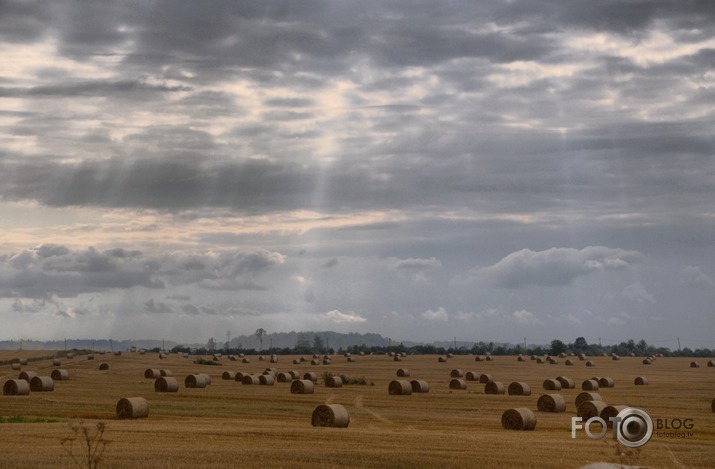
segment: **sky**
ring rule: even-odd
[[[359,1],[5,1],[0,7],[0,340],[81,338],[160,339],[197,343],[265,330],[271,332],[327,330],[378,333],[399,341],[442,340],[547,343],[553,339],[611,343],[634,339],[665,347],[715,347],[715,1],[518,0],[411,2]]]

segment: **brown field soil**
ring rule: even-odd
[[[91,362],[82,355],[63,360],[60,368],[69,370],[70,380],[55,382],[54,392],[34,392],[27,396],[0,396],[0,465],[3,469],[76,467],[61,442],[72,435],[71,425],[81,423],[92,431],[100,421],[106,424],[105,439],[109,441],[99,467],[114,468],[276,467],[307,468],[357,467],[364,468],[576,468],[591,462],[604,461],[656,468],[715,468],[715,414],[710,410],[715,393],[715,370],[700,358],[701,368],[689,368],[689,358],[658,358],[652,365],[643,365],[640,357],[624,357],[617,362],[605,357],[588,357],[597,364],[592,369],[576,359],[574,366],[539,364],[531,360],[520,362],[513,356],[498,356],[492,361],[475,362],[475,356],[456,356],[440,364],[435,355],[407,356],[399,363],[384,355],[357,356],[352,363],[342,356],[333,356],[332,364],[312,366],[309,359],[300,365],[291,364],[295,356],[281,356],[275,365],[252,356],[250,365],[222,358],[220,366],[196,365],[193,359],[174,354],[161,361],[157,354],[124,353],[120,356],[97,353]],[[656,420],[692,419],[692,429],[657,430],[648,444],[636,450],[618,444],[611,436],[595,441],[579,430],[573,440],[570,421],[575,414],[574,400],[584,379],[595,377],[613,377],[616,387],[597,390],[607,404],[641,407]],[[289,382],[271,386],[247,385],[220,379],[224,370],[259,373],[269,366],[281,371],[317,372],[320,377],[313,395],[291,395]],[[483,383],[469,381],[466,390],[449,390],[451,369],[488,373],[506,386],[513,381],[526,382],[532,389],[531,396],[485,395]],[[544,392],[543,380],[561,375],[575,379],[578,388],[559,391],[567,400],[566,412],[551,414],[537,411],[536,402]],[[348,428],[311,427],[311,413],[319,404],[343,404],[351,415]],[[535,431],[511,431],[501,428],[501,414],[511,407],[529,407],[537,416]],[[426,380],[430,386],[429,394],[388,395],[388,386],[399,368],[409,369],[411,379]],[[15,358],[43,357],[22,368],[50,376],[54,351],[0,351],[0,363]],[[117,420],[115,410],[118,399],[143,396],[149,403],[149,418],[133,420]],[[154,393],[153,380],[143,378],[145,368],[170,369],[181,386],[177,393]],[[340,388],[326,388],[322,380],[323,372],[368,380],[368,385],[347,384]],[[203,389],[185,389],[184,378],[192,373],[208,373],[213,383]],[[7,364],[0,366],[0,383],[19,375]],[[647,376],[650,385],[634,386],[635,376]],[[84,450],[75,443],[74,454],[81,459]],[[98,370],[101,362],[109,363],[109,371]]]

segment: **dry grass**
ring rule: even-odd
[[[502,429],[501,416],[508,408],[527,407],[535,411],[538,396],[485,395],[481,385],[457,392],[449,389],[450,369],[473,367],[474,357],[458,355],[441,364],[434,356],[410,356],[403,358],[413,377],[430,382],[430,391],[396,399],[385,391],[395,375],[394,362],[390,356],[366,356],[353,363],[334,360],[330,372],[363,376],[376,386],[346,385],[341,388],[316,387],[313,395],[290,394],[290,383],[277,383],[273,386],[242,386],[239,382],[220,379],[223,368],[194,365],[191,360],[173,354],[163,361],[152,354],[124,353],[119,356],[108,354],[101,359],[111,366],[101,373],[93,362],[80,357],[62,362],[73,378],[55,383],[55,391],[24,396],[0,396],[0,418],[21,416],[20,423],[0,423],[3,433],[0,443],[4,469],[71,467],[72,462],[62,451],[61,440],[71,434],[71,426],[80,420],[90,424],[106,422],[106,436],[111,442],[104,454],[102,468],[189,468],[208,465],[217,468],[236,467],[236,461],[253,462],[262,467],[372,467],[421,468],[467,467],[502,468],[575,468],[593,461],[621,462],[623,451],[615,453],[613,440],[591,440],[582,432],[571,440],[571,417],[575,415],[574,399],[581,389],[562,389],[568,411],[556,414],[538,413],[538,424],[533,432],[512,432]],[[637,464],[657,468],[672,467],[702,469],[711,467],[715,457],[715,413],[711,413],[713,367],[690,368],[688,358],[659,358],[647,367],[649,386],[635,386],[634,378],[643,372],[642,357],[623,357],[617,362],[608,357],[591,357],[600,373],[616,379],[617,387],[599,390],[606,402],[625,403],[647,410],[654,418],[693,418],[692,438],[655,437],[637,453]],[[545,368],[531,360],[519,362],[513,356],[479,363],[479,370],[502,382],[521,381],[537,390],[548,376],[565,372],[579,383],[594,374],[582,361],[568,368],[562,363]],[[181,389],[176,393],[154,393],[154,380],[143,378],[144,369],[169,366],[179,377],[203,371],[213,376],[215,383],[205,389]],[[311,426],[311,414],[318,404],[343,404],[350,414],[350,427],[338,429]],[[152,409],[149,418],[130,421],[116,420],[115,405],[124,396],[144,396]],[[258,360],[251,364],[231,363],[236,372],[259,374],[265,369]],[[25,368],[48,376],[52,369],[52,358],[31,363]],[[0,382],[18,377],[9,365],[0,366]],[[305,362],[299,372],[325,370]],[[17,352],[0,352],[0,361],[15,357]],[[287,368],[295,357],[279,357]],[[229,365],[229,358],[221,358],[224,367]],[[54,356],[45,351],[33,356]]]

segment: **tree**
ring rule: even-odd
[[[314,350],[317,354],[322,352],[324,348],[324,344],[322,339],[317,335],[314,336],[313,345]]]
[[[215,349],[215,342],[213,337],[211,337],[208,341],[206,347],[209,352],[213,352]]]
[[[266,329],[260,328],[255,331],[255,335],[259,341],[261,350],[263,349],[263,339],[267,333]]]
[[[585,352],[588,348],[588,343],[584,337],[578,337],[574,342],[573,347],[575,352]]]
[[[560,340],[556,339],[551,341],[551,345],[550,352],[548,352],[552,355],[558,355],[567,351],[567,347],[565,343]]]

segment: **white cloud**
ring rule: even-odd
[[[512,316],[519,324],[534,326],[539,325],[543,325],[543,322],[535,316],[532,312],[525,310],[521,310],[513,312]]]
[[[422,317],[428,320],[433,321],[437,321],[446,322],[448,319],[448,314],[444,307],[440,307],[436,310],[428,310],[422,313]]]
[[[337,323],[362,323],[367,321],[367,319],[357,314],[351,312],[345,313],[338,310],[333,310],[325,313],[325,317],[330,319]]]
[[[715,289],[715,279],[714,279],[702,271],[700,267],[694,266],[682,266],[680,273],[680,279],[683,284],[694,288],[705,289]]]
[[[655,297],[649,292],[646,289],[641,283],[637,282],[635,283],[624,287],[622,293],[624,297],[634,302],[642,305],[645,304],[655,304],[656,302]]]

